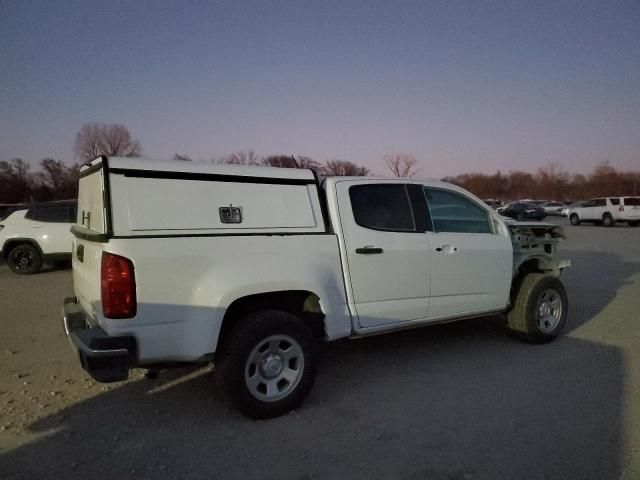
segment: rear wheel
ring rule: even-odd
[[[244,318],[225,341],[224,354],[219,366],[221,379],[224,389],[238,410],[246,416],[255,419],[262,419],[276,417],[284,414],[300,405],[311,390],[316,374],[316,341],[307,325],[295,316],[286,312],[274,310],[268,310],[251,314]]]
[[[614,221],[612,216],[608,213],[605,213],[602,218],[602,225],[606,227],[611,227],[614,225]]]
[[[32,274],[36,273],[41,269],[43,261],[39,252],[32,244],[24,243],[15,246],[10,251],[7,258],[7,264],[12,271],[17,274]]]
[[[567,295],[564,287],[558,278],[540,273],[531,273],[524,278],[521,284],[511,311],[508,315],[509,327],[524,340],[530,343],[544,343],[555,339],[562,331],[566,322],[568,308]]]
[[[570,215],[570,223],[575,226],[580,225],[581,221],[578,215],[579,214],[574,213]]]

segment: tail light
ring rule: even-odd
[[[625,211],[624,210],[624,205],[620,205],[619,210],[621,212]]]
[[[124,257],[105,252],[103,252],[101,262],[101,297],[104,317],[118,319],[135,317],[137,306],[134,267],[131,261]]]

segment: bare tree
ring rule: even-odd
[[[289,155],[271,155],[263,158],[262,163],[266,166],[285,168],[298,168],[298,164],[296,160],[293,156]]]
[[[40,161],[41,170],[35,176],[32,188],[34,197],[38,200],[68,199],[77,197],[79,173],[79,165],[75,164],[70,167],[66,166],[62,161],[49,158],[46,158]]]
[[[322,167],[320,163],[307,156],[279,155],[271,155],[264,158],[262,164],[269,166],[285,168],[299,168],[310,169],[320,173]]]
[[[322,174],[329,176],[365,176],[369,174],[369,170],[367,168],[359,166],[350,161],[338,160],[328,160],[322,168]]]
[[[386,155],[384,159],[387,167],[394,176],[403,178],[412,177],[419,171],[416,158],[411,154],[401,153],[392,154]]]
[[[15,158],[10,161],[0,161],[0,202],[6,203],[23,202],[30,200],[32,188],[31,176],[29,172],[31,166],[19,158]]]
[[[297,159],[300,168],[305,168],[313,170],[319,173],[322,171],[322,165],[318,162],[307,156],[298,156]]]
[[[228,156],[221,159],[221,163],[240,165],[258,165],[261,163],[259,158],[253,150],[242,150],[232,153]]]
[[[50,158],[46,158],[41,160],[40,164],[43,171],[38,174],[43,181],[43,182],[52,189],[57,191],[65,183],[67,175],[66,167],[61,161]]]
[[[74,146],[74,153],[76,157],[83,162],[91,161],[100,155],[134,157],[141,156],[142,152],[142,148],[138,140],[132,139],[131,135],[126,126],[119,124],[106,124],[91,123],[84,124],[76,134],[76,138]]]
[[[178,161],[192,161],[192,160],[188,155],[180,154],[176,153],[172,158],[173,160]]]
[[[100,143],[101,129],[99,124],[92,123],[90,124],[84,124],[76,134],[76,137],[73,149],[75,157],[83,162],[88,162],[98,157],[101,153]]]
[[[119,124],[111,124],[102,126],[101,144],[100,144],[104,154],[110,156],[139,157],[142,153],[142,149],[138,140],[133,140],[126,126]]]

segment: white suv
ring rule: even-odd
[[[609,197],[597,198],[590,200],[580,207],[574,208],[569,211],[569,218],[572,225],[578,225],[582,222],[591,222],[609,227],[613,226],[617,222],[627,222],[631,226],[638,226],[640,223],[640,197],[628,196],[630,197]]]
[[[30,274],[37,273],[41,268],[44,262],[71,260],[72,237],[69,227],[76,222],[77,208],[76,200],[35,204],[24,210],[15,211],[0,223],[0,246],[2,257],[14,273],[21,274]]]

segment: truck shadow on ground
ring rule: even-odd
[[[32,423],[28,429],[42,435],[38,440],[0,456],[0,478],[192,478],[293,479],[337,478],[478,479],[516,478],[521,479],[573,478],[606,480],[621,478],[623,447],[623,392],[626,370],[622,352],[612,346],[566,336],[550,344],[533,346],[521,343],[505,333],[503,317],[493,317],[326,345],[322,350],[320,371],[313,391],[301,409],[278,419],[255,422],[239,416],[222,396],[210,371],[179,370],[163,372],[157,380],[133,380]],[[605,257],[597,261],[608,266],[606,287],[585,278],[584,273],[566,278],[571,297],[581,291],[585,305],[572,301],[571,325],[574,329],[605,309],[617,291],[638,268]],[[603,254],[571,252],[570,258],[582,262]]]
[[[546,346],[523,345],[501,334],[501,318],[478,323],[468,322],[329,346],[324,350],[321,370],[312,394],[300,410],[275,420],[255,422],[239,417],[216,389],[212,373],[165,372],[157,381],[142,380],[125,384],[32,424],[29,429],[44,434],[41,439],[0,456],[0,471],[9,478],[167,478],[409,478],[413,479],[572,478],[617,479],[621,474],[622,430],[622,400],[625,369],[622,356],[615,348],[566,337]]]
[[[640,271],[640,263],[626,262],[616,255],[598,252],[564,249],[560,255],[564,258],[572,259],[572,266],[563,273],[562,280],[567,289],[569,301],[569,313],[568,330],[571,331],[590,321],[608,306],[615,298],[620,288],[635,283],[631,278]]]

